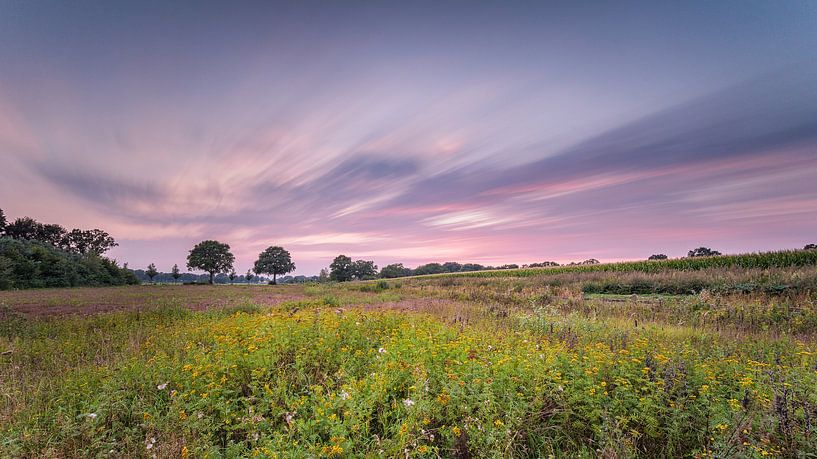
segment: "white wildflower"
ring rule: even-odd
[[[348,400],[350,398],[350,394],[346,391],[345,390],[340,393],[340,398],[344,400]]]
[[[158,390],[164,390],[168,386],[168,382],[166,382],[161,384],[160,384],[156,386]]]
[[[385,354],[387,352],[383,347],[379,348],[378,352],[381,354]]]
[[[404,398],[403,403],[406,407],[410,407],[416,404],[415,403],[412,399],[405,399]]]

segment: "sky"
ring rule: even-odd
[[[315,274],[338,254],[373,260],[379,265],[453,261],[489,264],[643,259],[656,252],[679,257],[694,247],[707,246],[728,253],[794,248],[817,242],[817,5],[814,1],[556,2],[320,2],[50,1],[0,0],[0,206],[10,218],[25,216],[69,227],[106,229],[120,244],[108,254],[135,269],[154,262],[161,271],[184,263],[191,247],[201,240],[214,239],[231,244],[239,273],[247,269],[266,246],[280,245],[291,251],[297,274]]]

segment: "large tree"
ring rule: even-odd
[[[330,265],[330,278],[335,281],[342,282],[352,280],[354,273],[352,259],[345,255],[338,255]]]
[[[353,277],[359,280],[368,279],[372,279],[377,277],[377,267],[373,261],[358,260],[353,263],[352,271],[353,270]]]
[[[93,253],[96,254],[102,254],[119,244],[105,231],[98,229],[86,230],[74,229],[65,235],[64,239],[67,250],[81,254]]]
[[[36,240],[41,224],[32,218],[28,217],[21,217],[6,226],[5,231],[7,236],[17,239],[32,240]]]
[[[272,283],[276,285],[277,279],[277,275],[287,274],[295,269],[295,264],[292,262],[290,253],[286,250],[279,246],[271,246],[261,253],[254,265],[254,271],[258,274],[270,274],[274,277]]]
[[[209,273],[209,283],[212,284],[216,274],[226,272],[232,269],[235,258],[231,252],[228,244],[219,242],[214,240],[205,240],[196,245],[190,252],[187,259],[187,268],[204,271]]]

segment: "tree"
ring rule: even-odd
[[[64,236],[64,244],[67,250],[81,254],[93,253],[98,254],[102,254],[119,244],[105,231],[98,229],[86,230],[74,229]]]
[[[345,255],[338,255],[330,265],[330,278],[335,281],[342,282],[351,280],[354,274],[353,265],[351,258]]]
[[[386,266],[381,269],[380,274],[380,278],[394,278],[407,276],[411,275],[411,269],[404,267],[402,263],[398,263],[392,264]]]
[[[247,273],[246,271],[245,277],[246,283],[251,283],[254,277],[252,272],[251,269],[248,269]]]
[[[7,223],[7,222],[6,218],[2,209],[0,209],[0,235],[4,234]]]
[[[145,273],[149,278],[151,283],[153,282],[153,278],[157,275],[159,274],[154,263],[150,263],[147,268],[145,272]]]
[[[178,280],[182,275],[177,264],[174,264],[174,265],[171,270],[171,275],[174,280],[174,282],[178,283]]]
[[[806,244],[808,245],[804,246],[803,250],[817,250],[817,244]]]
[[[323,283],[330,281],[330,272],[328,268],[322,268],[320,271],[317,281]]]
[[[583,260],[580,264],[585,265],[591,265],[600,264],[599,260],[590,258],[592,259]]]
[[[7,236],[15,239],[36,240],[36,239],[40,224],[35,220],[29,217],[21,217],[6,225],[5,230]]]
[[[664,260],[668,259],[667,255],[663,254],[653,254],[647,259],[650,260]]]
[[[292,262],[290,253],[286,250],[279,246],[272,246],[267,248],[264,252],[260,253],[258,259],[255,263],[254,270],[256,274],[271,274],[273,277],[272,285],[277,283],[277,275],[287,274],[295,269],[295,264]]]
[[[234,269],[232,269],[229,274],[228,276],[230,280],[230,283],[233,284],[237,276],[237,274]]]
[[[414,275],[419,275],[436,274],[445,272],[443,266],[438,263],[429,263],[427,264],[418,266],[414,271]]]
[[[371,279],[377,277],[377,267],[373,261],[358,260],[353,263],[352,269],[352,273],[353,277],[359,280],[367,279]]]
[[[228,244],[219,242],[214,240],[205,240],[196,245],[190,252],[187,259],[187,265],[189,269],[195,269],[207,272],[209,273],[209,283],[212,284],[216,273],[223,273],[233,268],[234,256],[230,251],[230,247]]]
[[[446,262],[442,264],[443,271],[451,273],[452,272],[458,272],[462,270],[462,266],[460,263],[454,262]]]
[[[721,252],[713,250],[709,248],[705,247],[700,247],[695,249],[688,252],[688,257],[700,257],[717,256],[722,255]]]

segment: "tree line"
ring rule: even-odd
[[[114,239],[105,231],[98,229],[73,229],[69,231],[60,225],[40,223],[29,217],[21,217],[9,223],[2,209],[0,209],[0,289],[13,289],[55,287],[122,285],[138,283],[138,279],[125,267],[118,266],[116,261],[102,256],[106,251],[117,245]]]

